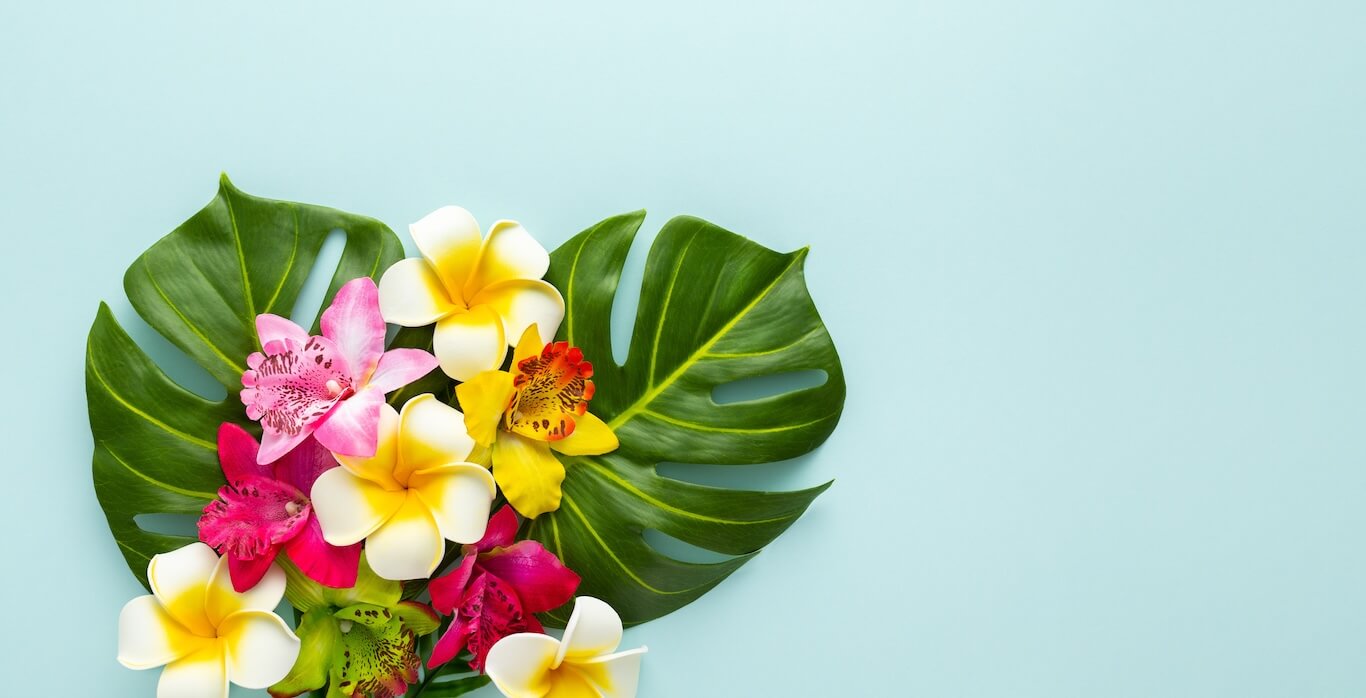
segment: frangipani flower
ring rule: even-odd
[[[511,507],[504,506],[490,521],[484,538],[475,544],[466,546],[461,564],[449,573],[432,581],[429,586],[433,607],[442,614],[457,616],[435,646],[427,665],[431,669],[450,661],[466,648],[475,656],[469,666],[482,671],[486,655],[497,640],[518,632],[541,632],[542,626],[533,614],[552,610],[568,602],[580,583],[580,578],[537,541],[514,541],[519,523]]]
[[[558,509],[565,470],[551,449],[567,455],[598,455],[618,448],[618,439],[607,424],[586,410],[594,391],[592,364],[583,360],[582,351],[563,342],[542,345],[535,325],[526,328],[514,352],[513,372],[487,371],[456,387],[468,432],[481,447],[492,447],[492,472],[505,497],[519,513],[529,518]]]
[[[485,669],[497,688],[508,698],[635,698],[641,659],[647,648],[616,652],[624,634],[620,617],[608,604],[595,598],[581,596],[576,599],[575,607],[561,641],[543,634],[525,633],[510,635],[497,642],[488,654]]]
[[[425,393],[406,402],[401,415],[386,403],[381,406],[377,452],[370,458],[337,455],[342,467],[325,472],[313,485],[313,504],[327,541],[334,545],[350,545],[365,539],[368,562],[379,576],[393,581],[429,577],[443,556],[445,539],[468,544],[483,537],[496,487],[487,468],[468,462],[474,443],[465,431],[462,413]]]
[[[218,432],[219,461],[229,484],[219,489],[219,498],[207,505],[198,523],[201,540],[226,557],[234,590],[245,593],[260,581],[282,549],[305,574],[323,585],[344,588],[355,584],[361,545],[335,547],[326,542],[308,496],[318,475],[339,465],[333,455],[312,437],[269,466],[258,464],[258,443],[248,432],[235,424],[223,423]]]
[[[551,338],[564,316],[564,301],[557,289],[540,279],[549,267],[549,254],[519,223],[502,220],[495,223],[481,242],[479,225],[468,211],[452,205],[435,210],[408,228],[423,258],[403,259],[389,268],[379,283],[380,306],[386,321],[410,328],[436,323],[433,341],[434,351],[445,374],[459,381],[468,380],[481,371],[500,368],[510,343],[530,326],[537,323]]]
[[[384,350],[386,325],[379,311],[377,286],[367,276],[350,281],[339,289],[331,306],[321,314],[321,336],[312,336],[290,320],[270,314],[258,315],[256,325],[263,351],[248,356],[248,370],[243,374],[241,397],[250,418],[261,422],[264,433],[258,459],[262,464],[276,461],[311,435],[333,453],[365,457],[375,455],[380,411],[386,394],[424,376],[436,367],[435,356],[418,349]]]
[[[228,579],[227,560],[218,557],[208,545],[196,542],[174,551],[153,556],[147,572],[153,595],[140,596],[125,604],[119,619],[118,661],[130,669],[147,669],[164,666],[158,685],[157,698],[228,698],[229,682],[252,689],[264,688],[286,676],[299,653],[300,640],[272,610],[279,604],[286,586],[285,574],[272,565],[260,583],[244,595],[234,591]]]
[[[401,695],[417,680],[420,663],[416,639],[438,629],[439,618],[431,608],[419,602],[401,600],[402,587],[399,582],[380,579],[362,558],[358,580],[352,589],[336,589],[322,587],[286,566],[289,583],[286,595],[302,614],[298,632],[302,645],[298,660],[285,678],[270,688],[270,693],[277,698],[288,698],[329,685],[329,697],[390,698]]]

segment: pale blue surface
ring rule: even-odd
[[[1324,2],[846,2],[803,7],[781,2],[476,3],[447,0],[432,3],[174,2],[5,3],[0,12],[0,214],[4,254],[6,501],[3,522],[6,686],[25,695],[150,695],[156,673],[130,673],[113,662],[116,612],[139,588],[124,568],[92,493],[82,377],[84,335],[102,297],[129,319],[119,280],[134,257],[210,199],[220,169],[251,193],[332,205],[376,216],[398,229],[440,204],[460,202],[485,221],[516,216],[551,246],[605,215],[648,206],[650,234],[673,213],[697,213],[782,251],[811,243],[810,285],[846,363],[850,397],[842,425],[821,451],[790,469],[762,466],[759,477],[706,473],[712,479],[792,488],[839,478],[790,532],[698,604],[629,634],[650,647],[641,696],[1305,696],[1366,694],[1366,370],[1366,136],[1366,5]]]

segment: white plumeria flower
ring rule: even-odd
[[[423,257],[400,260],[386,271],[379,284],[379,303],[385,321],[412,328],[436,323],[432,348],[445,374],[463,382],[483,371],[500,368],[510,344],[517,341],[531,324],[537,325],[545,342],[553,337],[566,311],[560,291],[541,279],[549,267],[549,254],[519,223],[503,220],[496,222],[482,240],[479,226],[472,215],[463,208],[449,206],[437,209],[409,227],[410,234]]]
[[[334,454],[342,466],[323,473],[314,483],[310,497],[327,543],[344,547],[365,540],[367,558],[373,571],[383,578],[397,581],[430,577],[444,555],[445,539],[464,544],[477,542],[483,537],[496,491],[494,480],[487,468],[468,462],[475,443],[466,431],[462,413],[430,395],[424,394],[407,401],[401,414],[386,404],[382,406],[377,454],[364,458]]]
[[[158,685],[157,698],[228,698],[230,682],[247,688],[263,689],[285,678],[299,654],[300,640],[274,611],[282,599],[286,584],[285,573],[274,563],[258,585],[243,594],[233,590],[225,557],[221,558],[207,545],[197,542],[174,551],[153,556],[148,567],[148,578],[154,594],[137,597],[125,605],[119,617],[118,662],[131,669],[149,669],[164,666]]]
[[[578,597],[561,641],[540,633],[520,633],[504,637],[491,648],[485,663],[485,671],[503,695],[509,698],[543,698],[547,696],[582,698],[635,698],[642,656],[648,649],[644,647],[620,652],[616,651],[623,637],[622,620],[607,603],[592,597]]]

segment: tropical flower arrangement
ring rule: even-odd
[[[204,397],[167,376],[102,304],[90,333],[86,366],[96,492],[127,566],[151,593],[129,601],[118,617],[118,661],[132,669],[160,669],[160,698],[227,697],[230,683],[282,696],[449,697],[491,684],[509,698],[634,697],[645,648],[622,648],[623,629],[672,612],[704,594],[786,529],[829,484],[794,492],[752,492],[699,485],[659,474],[661,462],[740,465],[792,459],[822,444],[840,419],[845,389],[839,358],[806,288],[801,266],[807,251],[779,254],[694,217],[669,220],[651,247],[627,361],[613,361],[610,321],[620,276],[644,213],[604,219],[550,253],[515,221],[498,221],[485,232],[464,208],[444,206],[408,227],[418,256],[405,259],[399,238],[380,222],[338,210],[247,196],[224,177],[212,202],[140,256],[125,275],[125,290],[137,314],[225,388],[225,396]],[[311,330],[289,319],[326,238],[336,230],[347,236],[323,309]],[[737,381],[813,370],[825,373],[823,383],[735,401],[717,400],[714,390]],[[661,552],[645,538],[648,530],[727,556],[717,563],[684,562]],[[193,530],[164,530],[152,514],[192,518]]]

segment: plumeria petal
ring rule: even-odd
[[[484,537],[474,545],[476,551],[483,553],[499,547],[507,547],[514,543],[519,526],[519,522],[514,509],[510,506],[504,505],[490,518]]]
[[[587,413],[575,417],[575,430],[564,439],[549,442],[550,448],[566,455],[599,455],[613,451],[619,447],[619,440],[611,428],[599,418],[591,413]]]
[[[352,545],[365,539],[400,509],[406,498],[405,490],[388,490],[367,479],[359,478],[346,468],[337,468],[322,474],[314,484],[312,502],[326,541],[335,546]]]
[[[317,429],[314,435],[320,443],[335,454],[362,457],[372,456],[376,453],[378,441],[378,427],[381,409],[385,404],[384,395],[380,391],[366,388],[340,403]]]
[[[410,492],[415,492],[430,511],[443,537],[459,543],[474,543],[484,536],[489,517],[489,511],[496,492],[494,479],[488,470],[480,466],[467,463],[456,463],[422,470],[413,474],[409,482]]]
[[[193,633],[207,637],[214,636],[214,628],[205,612],[205,601],[207,584],[218,564],[219,558],[208,545],[196,542],[170,552],[155,555],[149,563],[148,577],[153,593],[173,618]]]
[[[377,288],[374,281],[368,277],[361,277],[345,283],[338,291],[331,305],[320,316],[320,326],[323,336],[331,340],[345,358],[357,382],[364,382],[373,371],[384,351],[386,324],[380,313]]]
[[[423,350],[408,348],[397,348],[384,353],[381,357],[375,371],[370,378],[367,388],[386,394],[405,386],[427,375],[439,366],[435,356]]]
[[[236,424],[226,422],[220,425],[217,437],[219,461],[225,477],[229,484],[255,476],[268,477],[272,474],[269,466],[259,464],[257,458],[260,446],[251,434]]]
[[[489,306],[482,306],[447,316],[437,322],[433,338],[433,349],[443,371],[450,377],[460,381],[466,381],[483,371],[497,369],[502,363],[507,351],[507,347],[502,320]]]
[[[470,299],[492,284],[513,279],[540,279],[549,267],[549,256],[545,249],[519,224],[513,221],[501,220],[493,225],[482,242],[477,261],[464,286],[464,297]]]
[[[463,310],[463,302],[459,305],[453,301],[436,271],[425,259],[410,258],[398,261],[385,272],[378,286],[379,301],[382,314],[387,322],[407,327],[420,327],[429,325],[457,310]]]
[[[226,617],[242,611],[259,611],[270,612],[277,607],[283,597],[286,585],[286,575],[277,565],[272,565],[258,583],[246,592],[237,592],[233,587],[227,566],[229,561],[223,557],[218,562],[207,584],[204,605],[207,618],[214,627],[219,627]]]
[[[163,669],[158,683],[157,698],[228,698],[229,687],[225,653],[221,642],[212,642],[193,654],[173,661]]]
[[[465,431],[465,420],[460,411],[438,400],[432,394],[422,394],[411,399],[402,407],[398,440],[398,462],[394,475],[400,481],[407,481],[412,472],[455,463],[465,462],[476,444]]]
[[[285,551],[289,558],[307,577],[324,586],[335,588],[350,588],[356,583],[361,549],[361,543],[343,546],[334,546],[326,542],[319,520],[315,515],[309,519],[307,526],[300,534],[285,544]]]
[[[370,481],[388,490],[401,490],[402,486],[394,477],[394,472],[398,466],[398,449],[400,425],[400,416],[397,410],[387,404],[383,404],[379,406],[380,413],[376,428],[376,449],[373,455],[368,457],[356,457],[339,454],[334,454],[338,462],[348,471],[357,476]]]
[[[539,633],[518,633],[502,638],[490,649],[485,662],[485,671],[500,691],[510,698],[543,698],[552,688],[550,670],[554,664],[560,643],[553,638]]]
[[[436,210],[409,226],[410,234],[424,258],[436,272],[454,302],[463,303],[468,296],[463,295],[463,288],[479,255],[481,244],[480,228],[474,217],[465,209],[455,206],[447,206]]]
[[[622,641],[623,627],[620,617],[610,605],[594,597],[581,596],[575,599],[575,605],[556,656],[554,666],[566,661],[578,662],[614,652]]]
[[[561,484],[565,475],[564,468],[545,442],[530,439],[514,433],[506,432],[499,434],[492,451],[493,476],[510,504],[524,517],[531,518],[559,508],[561,499]]]
[[[437,524],[428,508],[414,492],[409,492],[402,506],[366,539],[367,558],[371,567],[379,577],[394,580],[419,579],[429,577],[439,563],[444,551],[444,542]]]
[[[242,611],[226,617],[218,628],[218,634],[224,645],[229,675],[232,682],[249,689],[263,689],[285,678],[300,653],[301,641],[276,614],[262,611]]]
[[[514,394],[513,377],[510,373],[502,371],[484,371],[456,387],[456,395],[464,412],[465,428],[476,443],[483,447],[491,446],[503,421],[504,414]]]
[[[510,339],[522,336],[528,327],[536,325],[539,333],[538,340],[543,344],[553,339],[565,314],[565,304],[560,292],[547,282],[537,279],[511,279],[493,284],[483,289],[470,302],[471,307],[486,305],[494,309],[503,321],[505,336]]]
[[[592,658],[564,666],[576,670],[597,688],[603,698],[634,698],[637,692],[641,661],[648,648],[639,648]]]
[[[485,571],[496,576],[510,586],[519,598],[526,613],[542,613],[559,607],[571,600],[581,581],[579,575],[565,567],[561,561],[536,541],[524,540],[479,557],[479,565]]]
[[[279,316],[267,313],[257,315],[255,323],[259,341],[263,347],[274,342],[292,341],[301,346],[307,342],[309,335],[302,327],[290,320]]]
[[[171,616],[154,595],[144,595],[129,601],[123,608],[119,616],[118,661],[126,667],[132,669],[146,669],[161,666],[197,651],[212,640],[192,633]]]

